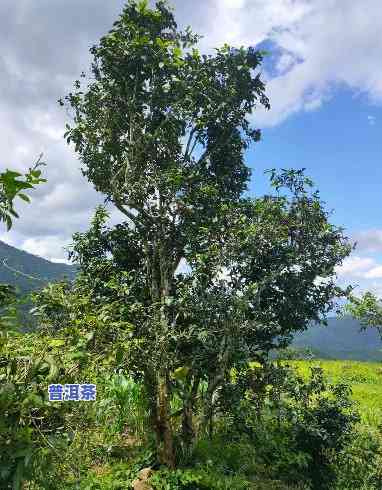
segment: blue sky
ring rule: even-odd
[[[346,88],[337,88],[332,94],[331,99],[315,111],[303,112],[292,115],[285,121],[274,127],[263,129],[261,142],[249,151],[247,158],[254,172],[254,179],[249,189],[257,194],[264,187],[256,184],[256,176],[264,169],[271,167],[282,168],[306,168],[306,174],[310,176],[320,191],[323,200],[327,202],[329,208],[335,209],[333,222],[342,225],[352,232],[381,226],[381,197],[382,167],[381,163],[382,149],[381,125],[382,119],[382,108],[372,107],[364,97],[356,95]]]
[[[382,147],[381,128],[382,108],[372,103],[365,94],[357,93],[344,86],[338,86],[333,89],[329,100],[315,111],[304,111],[294,114],[278,125],[264,129],[261,143],[252,148],[247,157],[253,171],[253,178],[248,190],[250,194],[260,195],[269,189],[267,178],[262,173],[265,168],[306,168],[305,172],[314,182],[328,210],[332,210],[331,222],[345,228],[345,235],[349,236],[353,242],[360,240],[359,244],[346,262],[339,280],[341,284],[359,284],[357,291],[361,292],[368,289],[380,295],[382,252],[380,243],[370,250],[375,242],[375,233],[379,234],[382,227],[381,206],[381,197],[382,167],[381,163]]]
[[[359,283],[361,290],[372,290],[382,297],[382,224],[380,203],[382,175],[381,157],[382,91],[382,0],[377,0],[230,0],[171,0],[179,26],[191,25],[194,31],[204,35],[199,48],[207,53],[227,42],[233,46],[255,46],[271,52],[264,62],[263,72],[271,105],[270,112],[256,111],[252,117],[253,125],[262,129],[263,139],[245,155],[253,171],[250,193],[260,195],[269,189],[262,170],[269,168],[306,168],[306,173],[315,182],[328,209],[333,209],[332,222],[343,227],[352,240],[358,240],[359,246],[337,271],[340,284]],[[87,229],[94,207],[103,200],[81,175],[79,162],[62,137],[67,116],[55,101],[71,90],[72,83],[90,63],[89,47],[109,30],[123,7],[124,0],[22,0],[1,0],[0,5],[0,144],[2,150],[2,165],[25,170],[44,151],[48,183],[34,192],[32,205],[21,203],[18,207],[22,218],[16,222],[11,233],[0,232],[0,239],[35,254],[57,261],[66,260],[64,247],[68,245],[74,232]]]
[[[353,243],[357,240],[361,240],[343,268],[344,273],[340,279],[341,284],[359,284],[358,290],[363,291],[369,289],[380,295],[380,279],[382,275],[378,265],[382,263],[382,248],[379,242],[372,248],[376,238],[373,232],[381,236],[382,220],[381,212],[382,182],[382,167],[381,163],[382,147],[381,128],[382,108],[372,104],[364,94],[357,93],[345,87],[337,87],[331,94],[331,99],[314,111],[304,111],[294,114],[278,125],[264,129],[262,133],[262,141],[248,152],[247,159],[254,173],[249,188],[249,195],[260,195],[269,191],[268,179],[262,172],[268,168],[306,168],[305,173],[312,179],[319,191],[327,210],[332,210],[331,222],[344,228]],[[372,270],[375,277],[366,277]]]

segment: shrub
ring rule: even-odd
[[[209,489],[209,486],[205,486],[202,482],[202,476],[192,470],[184,469],[186,470],[178,469],[174,471],[166,469],[162,469],[154,473],[154,474],[150,479],[150,483],[156,490],[198,490]]]
[[[232,438],[245,434],[256,448],[256,460],[266,468],[271,468],[264,476],[281,478],[290,483],[304,482],[311,485],[313,489],[331,489],[336,477],[332,463],[333,453],[339,453],[353,436],[354,425],[360,420],[350,399],[351,389],[344,384],[329,384],[325,378],[321,368],[311,368],[310,378],[306,381],[300,377],[288,365],[272,365],[272,364],[245,370],[236,374],[234,381],[226,386],[220,395],[219,407],[226,420],[225,430]]]
[[[352,439],[343,449],[340,453],[335,455],[333,459],[333,464],[336,475],[336,483],[335,490],[352,490],[355,488],[362,490],[377,490],[382,488],[382,434],[359,428]]]

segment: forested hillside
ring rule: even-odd
[[[328,326],[312,324],[305,332],[296,333],[293,344],[297,348],[311,348],[315,355],[323,358],[336,359],[346,359],[370,361],[382,361],[382,348],[380,336],[376,329],[368,329],[364,331],[360,331],[361,325],[359,321],[348,315],[344,317],[328,318]]]
[[[39,289],[50,282],[59,280],[65,277],[70,280],[74,279],[76,272],[76,267],[70,265],[58,263],[53,263],[45,259],[26,252],[0,241],[0,283],[11,284],[17,288],[21,294],[29,292],[33,290]]]

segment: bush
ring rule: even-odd
[[[150,479],[150,483],[156,490],[196,490],[209,489],[209,486],[205,486],[202,482],[202,477],[195,471],[186,469],[184,470],[179,469],[172,471],[166,469],[162,469],[154,473],[154,474]]]
[[[382,434],[363,429],[359,429],[351,440],[340,453],[334,456],[333,461],[334,470],[336,474],[336,483],[335,490],[352,490],[356,488],[360,490],[378,490],[382,488]]]
[[[340,452],[353,436],[354,426],[359,420],[359,415],[354,409],[350,398],[351,392],[349,387],[344,384],[328,384],[321,368],[312,368],[310,378],[306,381],[287,365],[274,365],[270,364],[245,370],[235,375],[234,381],[226,386],[220,395],[219,410],[226,420],[225,432],[233,439],[245,434],[256,449],[256,462],[266,468],[262,476],[270,478],[280,478],[287,482],[294,484],[304,482],[313,488],[321,490],[332,487],[336,478],[335,471],[332,464],[333,454]]]

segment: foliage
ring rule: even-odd
[[[359,430],[341,452],[334,456],[334,466],[336,474],[336,481],[335,490],[351,490],[355,488],[362,490],[370,490],[382,487],[382,440],[381,433],[376,433],[363,428]]]
[[[20,488],[25,480],[31,481],[45,489],[55,489],[57,480],[67,482],[69,489],[71,484],[77,484],[95,461],[118,459],[118,449],[120,433],[118,413],[109,413],[107,421],[114,429],[110,430],[103,417],[103,403],[106,399],[111,406],[118,405],[118,396],[113,399],[110,395],[114,389],[113,380],[108,380],[105,375],[110,371],[111,359],[99,363],[99,358],[84,355],[84,346],[90,341],[89,337],[83,337],[73,329],[68,328],[65,332],[61,332],[59,339],[43,332],[27,334],[9,333],[1,352],[0,361],[0,442],[2,449],[0,460],[0,488]],[[98,400],[92,404],[81,404],[73,402],[60,403],[47,401],[48,384],[85,382],[90,379],[97,384]],[[135,403],[142,406],[145,402],[142,398]]]
[[[335,475],[331,463],[331,455],[341,450],[352,438],[354,425],[360,420],[350,399],[350,388],[343,384],[328,384],[324,377],[322,369],[313,367],[309,378],[305,380],[299,376],[287,365],[271,366],[257,366],[237,374],[235,384],[225,387],[221,396],[225,411],[232,414],[231,435],[246,433],[256,446],[262,448],[258,455],[265,465],[272,465],[272,470],[278,476],[295,483],[303,478],[315,489],[331,488]],[[231,395],[236,389],[236,396]]]
[[[105,207],[98,207],[87,232],[75,234],[70,256],[81,268],[75,281],[50,284],[33,295],[39,330],[32,334],[4,333],[0,355],[0,445],[5,448],[0,455],[0,481],[3,488],[20,488],[26,481],[41,488],[86,489],[128,488],[143,466],[155,468],[150,482],[157,489],[228,488],[329,488],[349,476],[338,468],[350,445],[357,418],[347,385],[328,383],[321,369],[314,368],[306,380],[287,365],[268,362],[270,351],[288,346],[295,332],[306,329],[310,321],[323,322],[339,296],[348,297],[352,289],[335,286],[335,269],[352,250],[342,229],[330,224],[328,213],[304,170],[269,170],[272,194],[255,199],[243,198],[251,172],[244,162],[244,152],[261,134],[250,126],[249,117],[258,104],[270,108],[259,70],[264,55],[251,47],[238,49],[225,45],[213,55],[201,55],[195,47],[199,38],[188,29],[181,33],[167,4],[160,0],[152,10],[146,1],[129,0],[112,30],[91,49],[94,59],[87,87],[79,80],[64,101],[75,111],[72,126],[67,125],[66,141],[73,143],[83,165],[83,174],[127,219],[110,228]],[[87,380],[97,383],[98,400],[90,404],[63,404],[47,401],[47,383],[77,383]],[[12,302],[10,289],[1,288],[2,306]],[[183,261],[189,266],[188,272],[178,272]],[[370,444],[378,462],[376,444]],[[379,480],[367,472],[373,485]],[[358,449],[351,448],[350,461]]]
[[[121,373],[112,376],[108,385],[106,395],[108,396],[102,401],[106,407],[112,399],[115,403],[118,414],[116,418],[116,423],[115,430],[122,433],[125,429],[129,430],[129,433],[141,439],[147,434],[148,418],[149,417],[146,397],[142,385],[135,382]]]
[[[77,490],[121,490],[130,487],[139,468],[131,464],[131,462],[127,463],[118,462],[113,464],[112,468],[108,467],[104,467],[99,473],[93,471],[82,479],[83,480],[70,488]]]
[[[55,377],[57,370],[53,359],[39,343],[40,355],[28,356],[21,348],[22,342],[29,343],[36,339],[15,333],[9,332],[3,340],[0,356],[0,444],[2,448],[0,459],[0,481],[3,488],[21,489],[22,480],[33,477],[35,462],[41,459],[48,460],[51,450],[45,440],[50,437],[45,431],[50,432],[61,425],[62,418],[57,406],[46,404],[45,381]]]
[[[192,470],[184,470],[178,469],[174,471],[169,471],[168,469],[164,469],[154,473],[154,474],[150,479],[150,483],[155,489],[162,490],[201,490],[211,488],[208,486],[203,485],[201,476],[196,472]]]
[[[247,427],[253,428],[250,433],[246,432],[220,403],[216,413],[216,429],[211,441],[205,438],[199,440],[194,454],[188,464],[192,467],[181,469],[175,473],[165,470],[157,471],[154,480],[160,488],[193,488],[185,485],[200,481],[195,488],[242,488],[287,489],[312,480],[312,469],[310,465],[318,449],[340,444],[351,414],[346,407],[346,400],[340,398],[338,390],[333,398],[323,390],[328,387],[317,371],[315,377],[298,381],[288,366],[276,368],[256,366],[250,368],[246,374],[233,373],[232,384],[247,387],[246,393],[238,400],[241,412],[245,414]],[[93,489],[123,488],[128,486],[141,468],[155,464],[155,455],[148,453],[146,443],[137,451],[134,446],[124,445],[133,433],[125,430],[134,427],[133,407],[146,403],[144,392],[121,374],[106,376],[117,363],[115,358],[101,363],[101,357],[78,358],[72,354],[81,349],[81,340],[72,329],[61,330],[59,338],[40,334],[25,334],[13,338],[11,350],[14,358],[45,359],[47,355],[52,357],[58,370],[52,381],[69,382],[91,376],[97,383],[98,399],[87,411],[82,407],[52,404],[45,401],[39,412],[24,410],[26,426],[34,429],[26,447],[32,451],[31,466],[22,467],[22,478],[31,480],[43,488],[56,488],[55,483],[59,477],[63,488]],[[337,454],[327,453],[328,461],[315,461],[314,472],[320,469],[326,474],[338,475],[339,481],[351,488],[352,460],[361,457],[365,464],[369,455],[377,464],[379,449],[375,439],[370,440],[370,450],[366,439],[357,443],[357,434],[353,434],[353,439],[337,450]],[[378,465],[368,463],[363,469],[363,473],[370,483],[369,489],[377,489]],[[37,386],[30,382],[25,384],[46,390],[47,366],[38,371]],[[28,394],[24,384],[20,384],[17,400],[7,398],[15,409]],[[44,437],[34,428],[31,417],[44,416],[39,427]],[[14,428],[20,441],[23,427],[19,422]],[[248,382],[255,373],[257,381],[248,391]],[[229,408],[235,409],[235,400],[228,397]],[[120,409],[125,420],[133,424],[122,426]],[[20,363],[19,376],[25,372],[25,365]],[[135,444],[142,444],[137,430]],[[76,468],[71,468],[70,463],[75,456]],[[24,456],[19,458],[20,467],[24,461]],[[336,431],[341,431],[341,437],[336,437]],[[14,445],[12,455],[18,455]],[[122,410],[131,410],[131,416],[127,413]]]
[[[298,386],[293,396],[302,397],[303,403],[302,408],[298,405],[294,415],[297,415],[296,428],[296,438],[299,449],[311,455],[312,459],[307,472],[312,482],[312,488],[317,489],[330,488],[335,480],[335,474],[330,465],[330,455],[341,450],[352,437],[354,424],[359,421],[359,415],[352,409],[352,404],[350,400],[350,389],[345,385],[340,384],[325,386],[322,370],[316,368],[312,373],[312,378],[308,386]],[[316,398],[323,391],[329,391],[330,396],[320,396]]]
[[[42,155],[41,155],[32,168],[29,168],[29,171],[23,175],[16,171],[7,169],[3,172],[0,173],[0,221],[5,222],[8,231],[12,225],[12,219],[19,217],[14,208],[14,201],[16,197],[18,197],[27,202],[31,201],[24,191],[32,189],[37,185],[46,181],[46,179],[41,178],[41,172],[40,167],[46,164],[41,161]]]
[[[310,362],[302,361],[288,361],[304,379],[308,379],[311,366],[320,366],[323,370],[328,381],[333,384],[338,383],[344,383],[352,387],[352,399],[359,408],[362,421],[362,425],[367,426],[371,429],[377,428],[382,422],[382,370],[379,363],[372,363],[349,361],[327,361],[315,360]]]
[[[350,295],[348,303],[344,307],[344,312],[349,313],[355,318],[361,322],[362,327],[364,330],[369,327],[377,328],[382,338],[382,308],[380,300],[371,292],[366,292],[359,299],[354,295]]]
[[[21,488],[23,480],[31,480],[40,484],[45,488],[56,488],[57,479],[63,479],[68,472],[79,478],[82,467],[91,461],[90,447],[86,448],[81,435],[83,430],[91,430],[97,421],[91,405],[83,407],[70,403],[51,402],[47,400],[48,384],[83,382],[99,376],[98,390],[102,397],[103,391],[104,368],[110,366],[110,359],[104,359],[102,363],[97,356],[93,358],[86,350],[93,336],[81,331],[81,316],[69,317],[66,328],[61,328],[60,336],[56,337],[54,328],[49,332],[42,320],[47,308],[53,316],[62,305],[58,302],[66,298],[64,291],[73,287],[66,282],[50,286],[35,296],[43,303],[40,311],[37,305],[35,314],[40,314],[43,330],[28,334],[21,334],[10,329],[2,331],[0,358],[0,442],[3,449],[0,458],[0,479],[2,488]],[[89,327],[94,319],[89,313],[90,308],[84,308],[86,303],[83,298],[81,304],[75,303],[78,312],[82,308],[83,317]],[[47,301],[48,295],[51,302],[49,309],[43,300]],[[72,464],[74,453],[78,466]],[[1,321],[3,326],[7,317],[2,316]],[[46,464],[51,470],[43,469]]]

